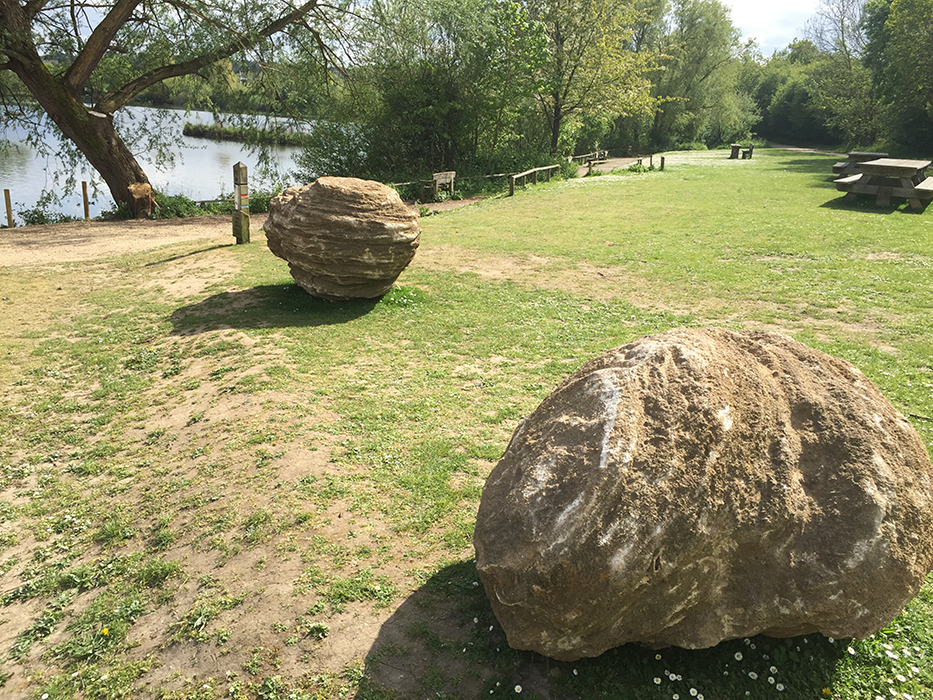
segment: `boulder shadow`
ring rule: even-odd
[[[190,336],[205,332],[226,329],[249,329],[326,326],[345,323],[366,315],[379,304],[381,298],[353,300],[337,303],[311,297],[297,283],[259,286],[239,291],[218,293],[193,304],[180,307],[173,312],[169,319],[173,327],[172,336]]]
[[[536,690],[532,697],[552,697],[541,690],[547,686],[550,669],[564,665],[531,652],[511,649],[487,599],[472,559],[441,567],[406,599],[382,626],[365,659],[364,685],[357,697],[384,697],[411,698],[434,697],[452,698],[515,697],[515,686]]]
[[[440,568],[409,596],[382,626],[366,657],[364,678],[357,697],[444,698],[516,697],[517,690],[539,699],[588,700],[595,698],[693,698],[691,690],[707,698],[763,697],[775,693],[778,684],[788,691],[783,697],[818,697],[831,685],[837,662],[844,656],[848,641],[831,641],[819,634],[789,639],[758,637],[723,642],[712,649],[690,650],[675,648],[652,650],[632,643],[608,651],[598,657],[563,663],[532,652],[511,649],[489,603],[472,559]]]

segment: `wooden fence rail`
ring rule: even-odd
[[[609,156],[609,150],[602,150],[581,155],[568,157],[568,162],[574,162],[585,163],[589,161],[597,160],[595,161],[606,160]]]
[[[538,172],[545,172],[546,181],[549,181],[553,171],[559,169],[561,165],[551,165],[531,169],[520,173],[514,174],[509,176],[509,196],[514,196],[515,184],[518,179],[521,179],[521,186],[525,185],[527,176],[531,176],[533,185],[538,183]]]

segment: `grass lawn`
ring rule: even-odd
[[[422,247],[394,290],[381,299],[337,305],[308,298],[262,241],[239,247],[201,240],[90,262],[0,268],[0,307],[11,321],[0,337],[0,693],[9,698],[452,698],[501,697],[586,699],[933,698],[933,576],[897,620],[867,640],[740,638],[703,651],[647,650],[629,645],[592,659],[566,664],[509,648],[478,583],[470,540],[482,486],[520,420],[583,362],[610,348],[668,328],[707,325],[778,330],[860,367],[933,446],[933,212],[843,202],[831,183],[832,156],[762,148],[751,161],[728,160],[725,152],[667,154],[665,171],[556,182],[423,219]]]

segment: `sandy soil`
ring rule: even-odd
[[[49,262],[76,262],[153,249],[172,243],[203,239],[215,240],[220,245],[234,245],[230,216],[219,215],[179,219],[126,221],[100,221],[94,220],[0,230],[0,267],[7,266],[41,264]],[[471,204],[482,199],[476,197],[435,203],[426,206],[432,211],[447,211]],[[251,235],[260,231],[268,214],[253,214],[250,218]]]

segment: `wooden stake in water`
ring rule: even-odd
[[[250,243],[249,218],[249,202],[247,172],[247,167],[244,163],[239,162],[233,166],[234,188],[233,234],[238,244]]]
[[[9,228],[13,228],[14,226],[11,203],[10,193],[9,189],[4,189],[4,196],[6,208],[8,225]]]
[[[84,210],[84,216],[85,220],[90,219],[89,211],[89,207],[88,186],[87,181],[82,181],[82,191]]]

